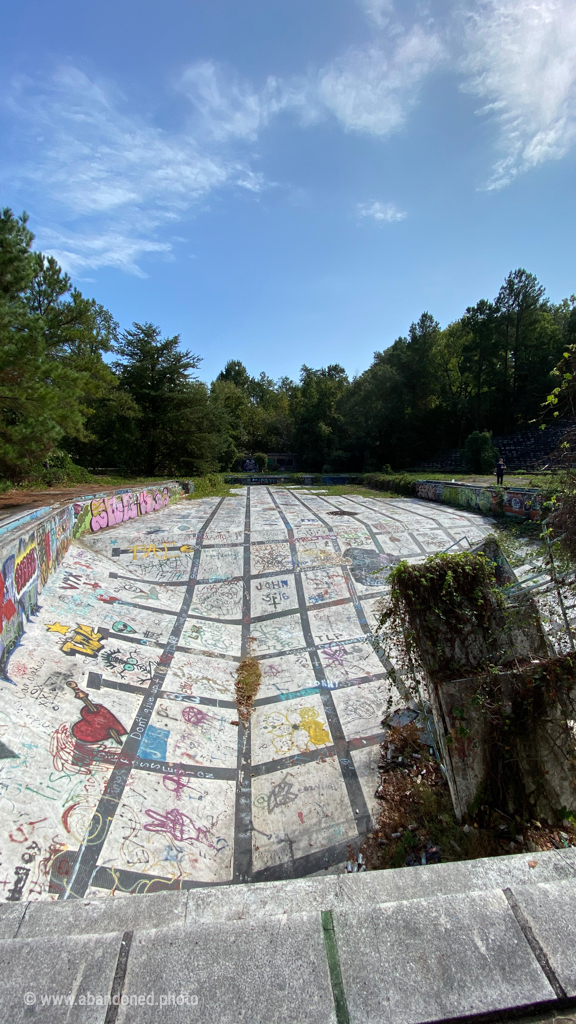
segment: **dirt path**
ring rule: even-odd
[[[64,486],[49,488],[42,490],[28,489],[14,489],[0,494],[0,518],[18,511],[24,511],[58,503],[78,497],[99,493],[108,493],[117,491],[122,485],[102,485],[96,482],[64,487]]]

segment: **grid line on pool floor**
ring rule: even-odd
[[[233,881],[240,883],[250,879],[252,872],[251,760],[251,723],[249,719],[245,727],[238,718],[237,767],[237,780],[235,814]],[[248,658],[250,651],[250,614],[251,604],[250,575],[250,490],[248,487],[246,495],[245,520],[244,525],[242,630],[241,651],[242,659]]]
[[[61,894],[62,899],[82,898],[91,882],[91,878],[103,847],[137,755],[146,726],[149,722],[169,664],[173,656],[173,652],[184,627],[193,592],[194,584],[201,553],[203,534],[215,515],[223,500],[222,498],[204,522],[203,530],[198,533],[190,571],[189,583],[179,613],[168,641],[165,646],[164,660],[157,668],[147,691],[143,693],[141,705],[122,749],[122,753],[109,778],[106,789],[93,816],[88,833],[89,839],[81,845],[76,858],[72,875]]]
[[[294,533],[288,519],[268,487],[268,492],[279,510],[291,541],[294,563],[294,570],[302,628],[310,655],[315,675],[319,683],[322,702],[333,740],[342,776],[355,818],[356,828],[359,834],[370,828],[371,816],[355,768],[350,762],[346,741],[332,694],[327,684],[324,670],[313,639],[300,572],[297,568],[296,551],[293,544]]]

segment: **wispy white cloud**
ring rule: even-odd
[[[40,93],[29,90],[22,96],[21,113],[33,123],[33,130],[44,129],[45,136],[40,165],[36,171],[29,169],[30,176],[40,178],[49,185],[55,198],[61,198],[78,213],[105,212],[132,204],[146,204],[152,215],[185,209],[194,201],[219,186],[255,178],[248,166],[219,147],[209,148],[202,132],[192,127],[171,134],[132,114],[124,113],[125,99],[90,81],[86,75],[74,68],[64,68]]]
[[[416,24],[408,31],[396,31],[385,35],[376,43],[363,49],[353,49],[320,73],[318,87],[319,95],[324,104],[336,116],[346,129],[384,136],[402,126],[415,103],[423,79],[445,59],[445,48],[439,35],[425,30],[420,24]]]
[[[372,218],[378,222],[389,223],[400,221],[406,218],[406,212],[401,210],[392,202],[388,203],[384,203],[380,201],[375,201],[371,203],[357,204],[357,213],[360,218]]]
[[[393,4],[392,0],[358,0],[360,6],[364,11],[367,17],[377,28],[382,29],[387,25],[393,12]]]
[[[265,95],[259,94],[237,78],[225,74],[224,70],[211,61],[203,61],[188,67],[180,77],[175,87],[186,96],[198,119],[199,126],[206,136],[221,141],[236,138],[255,141],[261,128],[268,118],[268,114]]]
[[[211,61],[203,61],[189,66],[175,83],[176,89],[186,96],[196,117],[194,127],[194,135],[221,142],[237,139],[255,142],[261,132],[275,116],[285,110],[294,110],[305,107],[310,101],[307,84],[304,79],[289,82],[270,75],[261,89],[257,90],[223,67]]]
[[[459,14],[463,18],[465,54],[461,65],[466,77],[464,88],[486,101],[482,112],[494,117],[499,128],[498,145],[501,155],[495,165],[487,188],[499,188],[510,183],[516,175],[548,160],[563,158],[576,139],[576,6],[573,0],[478,0]]]
[[[260,89],[253,88],[229,70],[206,60],[188,67],[172,85],[188,102],[188,111],[181,129],[167,131],[129,109],[128,100],[109,83],[95,82],[76,67],[62,67],[48,82],[23,78],[15,85],[9,104],[30,145],[30,159],[19,166],[17,176],[28,192],[36,189],[46,210],[51,202],[53,229],[41,231],[38,241],[72,273],[109,266],[142,275],[141,261],[148,255],[170,253],[172,243],[158,237],[163,228],[178,221],[217,189],[238,188],[257,195],[272,185],[255,166],[251,150],[273,118],[288,112],[305,126],[334,115],[345,128],[383,136],[402,124],[414,99],[418,83],[439,58],[440,43],[417,26],[407,33],[396,29],[386,45],[351,51],[331,66],[290,81],[269,77]],[[382,18],[388,4],[373,1]]]
[[[495,121],[499,154],[488,188],[506,186],[518,173],[566,153],[576,138],[576,6],[573,0],[450,0],[436,21],[426,3],[417,4],[413,16],[398,17],[391,0],[357,0],[371,29],[368,41],[336,56],[332,62],[291,79],[270,76],[260,87],[242,80],[234,71],[207,60],[190,65],[170,85],[186,103],[182,127],[165,130],[150,117],[137,114],[127,99],[112,84],[93,81],[75,67],[62,68],[50,81],[21,78],[8,101],[29,145],[29,157],[11,173],[29,194],[35,190],[45,211],[51,210],[53,232],[44,231],[38,240],[74,273],[105,266],[142,274],[142,261],[151,256],[166,258],[173,245],[166,232],[220,189],[239,189],[256,196],[271,186],[259,169],[254,149],[272,120],[284,115],[307,127],[333,118],[347,131],[385,138],[404,126],[429,75],[442,67],[461,74],[463,87],[483,99],[483,111]],[[386,224],[406,216],[392,204],[376,202],[358,206],[358,214]]]
[[[144,238],[132,237],[129,226],[126,231],[111,231],[100,235],[96,234],[64,233],[48,230],[41,230],[37,240],[44,254],[53,255],[66,272],[78,277],[85,277],[85,270],[112,267],[140,277],[146,277],[139,263],[142,257],[151,253],[164,253],[168,257],[172,248],[171,243],[163,243]]]
[[[52,201],[55,220],[75,218],[97,227],[62,235],[63,245],[57,247],[64,263],[77,268],[115,266],[133,273],[140,272],[137,261],[143,254],[169,251],[171,244],[157,241],[154,234],[161,226],[180,219],[184,213],[215,189],[233,185],[257,194],[267,186],[261,174],[253,170],[242,155],[210,139],[205,125],[191,124],[179,132],[170,133],[125,110],[127,103],[112,87],[96,84],[76,68],[62,68],[49,82],[19,81],[11,98],[12,109],[29,138],[32,157],[18,168],[17,179]]]

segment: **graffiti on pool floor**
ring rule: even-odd
[[[364,631],[376,594],[370,585],[375,552],[359,527],[344,533],[336,516],[330,534],[298,501],[278,499],[294,532],[293,544],[267,494],[261,500],[275,533],[256,527],[258,539],[245,548],[246,498],[212,499],[160,513],[157,521],[139,523],[139,505],[130,523],[123,518],[130,499],[96,505],[79,501],[79,513],[88,517],[83,545],[76,545],[52,579],[69,546],[73,517],[57,514],[36,529],[28,526],[0,554],[2,582],[0,642],[12,645],[0,651],[4,673],[0,681],[0,757],[1,839],[0,899],[15,901],[77,896],[78,859],[102,840],[86,898],[118,892],[230,882],[250,847],[254,872],[290,865],[291,859],[325,852],[357,835],[356,812],[346,794],[347,777],[355,770],[369,798],[374,789],[356,749],[367,736],[374,740],[391,684]],[[252,716],[246,770],[239,759],[242,737],[234,701],[235,670],[242,656],[246,625],[256,638],[262,671],[261,694]],[[399,523],[371,521],[385,551],[391,550],[388,536],[425,535],[410,502],[394,504]],[[238,826],[239,767],[244,776],[252,821]],[[359,586],[346,560],[335,548],[336,534],[339,548],[357,554],[356,570],[366,582]],[[432,544],[449,545],[441,510]],[[250,495],[252,527],[257,519],[259,494]],[[470,536],[474,518],[462,516],[461,529]],[[106,512],[106,522],[91,530],[89,520]],[[177,572],[191,587],[169,587]],[[108,533],[121,508],[123,529]]]
[[[331,744],[331,738],[323,723],[320,719],[318,711],[312,707],[299,708],[296,713],[274,711],[264,716],[264,730],[269,732],[271,742],[276,756],[285,756],[295,749],[299,752],[307,752],[316,747]],[[298,733],[306,735],[306,739]]]
[[[57,622],[46,624],[47,631],[51,633],[59,633],[66,637],[61,646],[63,653],[72,656],[79,654],[86,657],[95,658],[103,647],[102,634],[94,630],[91,626],[84,624],[79,624],[73,627]]]
[[[288,580],[284,579],[268,579],[257,583],[255,587],[256,591],[260,592],[260,597],[262,604],[268,607],[271,612],[276,611],[282,608],[283,602],[290,602],[291,595],[288,589],[289,585]]]
[[[372,549],[349,547],[343,553],[344,558],[350,562],[350,571],[355,582],[370,587],[384,587],[387,575],[385,570],[401,561],[397,556],[389,554],[382,554]]]
[[[108,739],[113,739],[117,744],[122,744],[121,736],[126,735],[127,731],[112,712],[101,704],[94,704],[87,692],[83,690],[72,680],[67,680],[67,684],[74,692],[74,697],[82,702],[84,706],[80,713],[81,717],[72,727],[72,735],[77,739],[86,743],[99,743]]]

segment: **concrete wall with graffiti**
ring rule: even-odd
[[[494,486],[478,486],[459,482],[455,483],[438,480],[421,480],[416,482],[416,495],[419,499],[443,503],[468,510],[494,515],[503,514],[526,519],[536,520],[541,517],[542,495],[537,490],[529,488],[506,488]]]
[[[125,490],[78,499],[72,504],[49,510],[38,519],[30,521],[30,516],[25,515],[5,528],[0,536],[0,676],[11,652],[18,643],[31,617],[37,612],[39,596],[49,577],[61,563],[72,541],[86,534],[94,534],[132,519],[159,511],[180,500],[186,492],[185,485],[171,481],[136,491]]]
[[[186,485],[173,481],[153,487],[149,487],[138,490],[123,489],[112,494],[98,495],[78,500],[73,505],[75,519],[73,533],[75,540],[87,533],[95,533],[165,508],[182,498]]]

